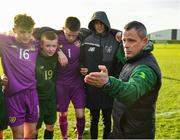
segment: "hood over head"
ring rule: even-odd
[[[94,21],[97,20],[101,21],[105,26],[105,29],[109,32],[111,28],[110,23],[107,16],[105,12],[101,11],[98,11],[94,13],[92,17],[90,22],[89,23],[88,28],[93,31],[95,31],[94,25]]]

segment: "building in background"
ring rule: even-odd
[[[168,30],[163,30],[151,33],[150,35],[149,33],[149,39],[155,42],[156,43],[178,43],[179,45],[180,41],[180,29],[166,29]]]

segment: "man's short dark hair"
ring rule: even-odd
[[[135,29],[137,31],[140,38],[143,38],[147,36],[147,31],[145,26],[143,26],[145,25],[140,22],[136,21],[131,21],[133,22],[129,22],[129,23],[125,25],[124,29],[128,31],[128,30],[133,29]]]
[[[75,32],[79,30],[80,28],[80,20],[78,18],[70,16],[70,17],[67,18],[65,22],[65,27],[69,29],[71,31]]]

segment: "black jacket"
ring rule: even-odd
[[[98,66],[99,65],[105,65],[108,69],[110,75],[113,75],[114,73],[116,62],[115,55],[117,51],[118,47],[118,43],[110,32],[111,27],[108,19],[105,13],[103,12],[96,12],[89,23],[89,29],[93,32],[88,36],[86,37],[82,44],[81,48],[81,52],[80,59],[81,67],[84,67],[88,68],[89,72],[99,71]],[[113,100],[113,98],[108,96],[109,95],[104,94],[101,88],[97,88],[93,86],[87,85],[86,84],[87,102],[87,107],[91,109],[103,109],[112,108]],[[102,34],[99,34],[95,32],[94,25],[94,20],[98,20],[102,22],[105,26],[106,32]]]

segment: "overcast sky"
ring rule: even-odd
[[[160,30],[173,28],[174,29],[180,29],[180,0],[63,0],[6,0],[2,0],[0,6],[0,32],[8,31],[12,29],[13,23],[13,17],[17,14],[21,13],[25,13],[32,16],[36,23],[36,27],[45,26],[50,26],[57,29],[61,29],[63,26],[65,18],[69,16],[75,16],[79,18],[81,22],[82,27],[87,27],[89,21],[92,15],[96,11],[105,11],[107,14],[111,24],[111,27],[116,28],[122,30],[124,25],[130,21],[136,20],[143,22],[146,26],[149,33]]]

